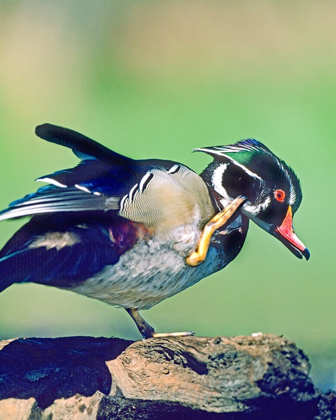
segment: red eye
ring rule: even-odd
[[[276,200],[280,202],[284,202],[285,198],[286,195],[284,191],[280,189],[278,189],[274,191],[274,196]]]

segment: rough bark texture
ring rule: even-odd
[[[192,337],[151,339],[144,341],[134,342],[113,338],[70,337],[53,339],[35,338],[9,340],[0,342],[0,419],[186,419],[313,419],[318,420],[335,418],[336,394],[323,395],[314,386],[308,375],[310,367],[307,357],[293,343],[282,337],[259,334],[251,337],[217,338]]]

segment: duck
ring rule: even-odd
[[[171,297],[225,267],[234,260],[243,248],[250,220],[282,243],[297,257],[309,260],[310,254],[293,229],[293,217],[303,200],[300,182],[294,171],[262,143],[254,139],[246,139],[230,145],[205,147],[193,150],[211,155],[213,161],[199,174],[178,161],[155,159],[136,160],[122,155],[75,131],[50,124],[36,126],[36,135],[42,139],[71,149],[80,161],[76,167],[57,171],[35,180],[46,184],[35,192],[13,202],[0,213],[0,220],[19,219],[29,217],[29,221],[18,230],[0,251],[0,293],[14,283],[32,282],[71,291],[125,309],[134,321],[143,338],[192,335],[192,331],[164,333],[157,333],[139,312],[150,308],[167,298]]]

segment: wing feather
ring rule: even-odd
[[[86,159],[92,159],[92,158],[103,161],[108,161],[112,164],[119,163],[127,166],[131,166],[133,161],[132,159],[119,154],[113,151],[99,143],[73,130],[50,124],[43,124],[36,127],[35,132],[37,136],[47,141],[70,148],[78,157]]]
[[[0,220],[46,214],[104,211],[112,210],[118,211],[119,215],[152,227],[164,226],[168,229],[187,223],[198,205],[201,212],[201,221],[207,220],[212,208],[206,185],[198,175],[185,166],[175,162],[158,160],[134,160],[121,155],[77,132],[48,124],[36,127],[36,134],[46,140],[72,149],[76,155],[84,159],[75,167],[55,172],[37,179],[51,184],[10,204],[8,208],[0,212]]]
[[[0,221],[10,219],[24,217],[39,214],[66,212],[104,211],[111,210],[118,210],[119,206],[119,197],[108,197],[101,195],[97,195],[83,191],[74,187],[64,189],[55,187],[46,189],[44,187],[35,193],[27,196],[10,204],[8,208],[0,212]]]

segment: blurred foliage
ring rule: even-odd
[[[137,158],[155,157],[180,161],[200,172],[210,160],[206,155],[189,153],[194,147],[227,144],[249,137],[257,138],[293,167],[301,179],[304,195],[303,203],[295,218],[296,233],[312,252],[310,262],[299,261],[282,245],[255,226],[251,226],[247,242],[239,258],[223,271],[157,306],[144,315],[159,331],[194,330],[200,335],[240,335],[258,331],[282,334],[297,342],[315,362],[334,358],[336,347],[336,294],[334,244],[335,185],[336,71],[336,28],[334,20],[336,5],[335,1],[259,1],[255,2],[197,1],[68,1],[48,2],[41,0],[0,2],[0,154],[1,160],[0,207],[5,208],[9,202],[37,188],[34,179],[55,170],[76,165],[77,159],[67,150],[34,137],[34,126],[48,122],[78,130],[119,152]],[[77,295],[37,285],[16,285],[0,294],[0,337],[31,336],[100,335],[139,339],[136,329],[126,312]],[[5,243],[22,222],[13,221],[1,223],[1,246]]]

